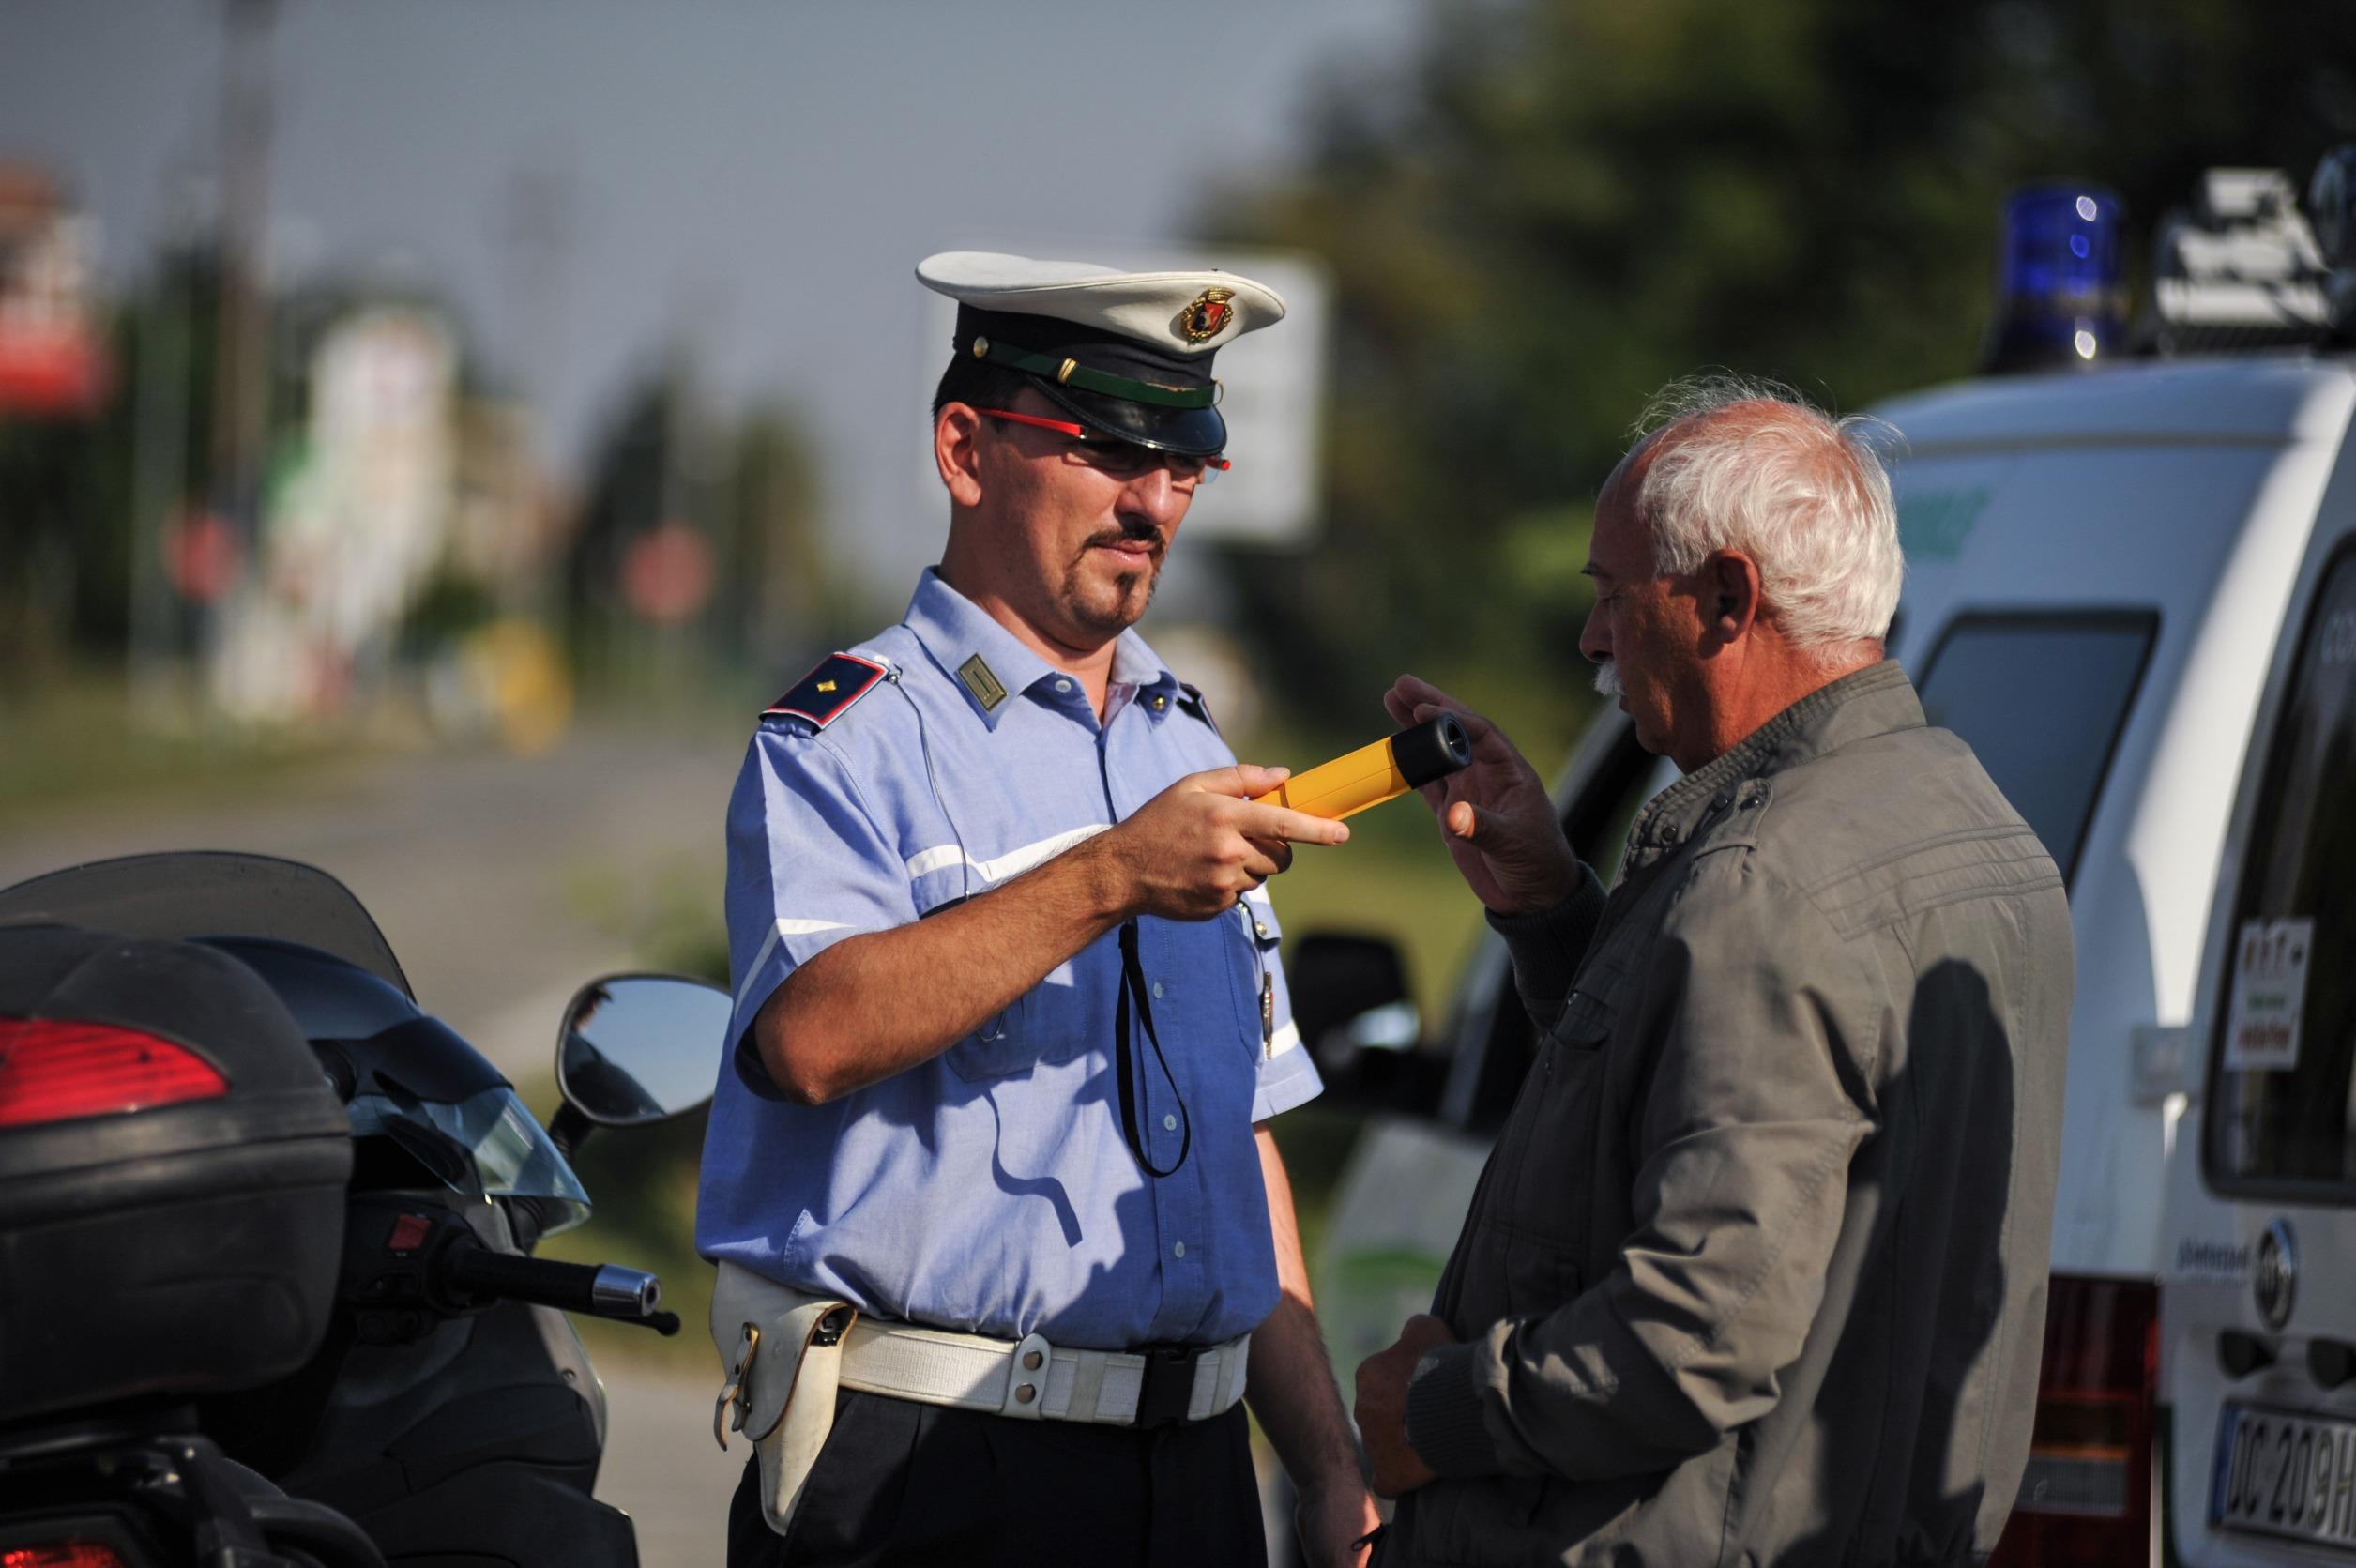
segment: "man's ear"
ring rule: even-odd
[[[937,471],[954,507],[967,510],[979,505],[983,492],[980,472],[980,452],[982,419],[978,411],[965,403],[953,402],[944,406],[935,421],[934,443]]]
[[[1734,643],[1747,634],[1761,613],[1761,580],[1756,561],[1739,552],[1719,550],[1706,559],[1700,572],[1706,597],[1703,606],[1705,620],[1712,635],[1723,644]]]

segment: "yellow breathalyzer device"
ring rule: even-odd
[[[1464,769],[1472,761],[1471,744],[1461,722],[1453,713],[1446,713],[1290,778],[1275,789],[1254,799],[1255,802],[1282,806],[1337,821]]]

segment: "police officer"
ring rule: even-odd
[[[727,904],[737,1009],[704,1160],[697,1242],[722,1265],[861,1313],[842,1347],[835,1418],[789,1512],[751,1466],[731,1512],[731,1563],[1256,1563],[1265,1554],[1244,1411],[1247,1397],[1297,1484],[1312,1560],[1356,1563],[1376,1518],[1314,1319],[1285,1174],[1266,1124],[1322,1087],[1292,1025],[1264,880],[1290,863],[1292,843],[1340,844],[1343,826],[1251,800],[1284,773],[1235,762],[1203,702],[1132,630],[1194,493],[1227,466],[1212,363],[1217,349],[1284,313],[1273,291],[1224,272],[1122,272],[963,251],[924,261],[919,280],[959,302],[953,357],[934,402],[933,449],[951,510],[947,546],[896,625],[824,662],[763,715],[729,808]]]

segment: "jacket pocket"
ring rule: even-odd
[[[1549,1311],[1568,1302],[1581,1287],[1590,1227],[1606,1054],[1615,1016],[1607,1005],[1587,992],[1575,990],[1559,1021],[1540,1040],[1530,1087],[1529,1119],[1519,1147],[1515,1177],[1505,1194],[1504,1221],[1509,1312],[1517,1316]]]
[[[1570,1302],[1582,1288],[1581,1247],[1551,1238],[1509,1230],[1501,1235],[1506,1256],[1507,1316],[1514,1317],[1543,1316]]]

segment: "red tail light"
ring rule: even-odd
[[[219,1070],[186,1048],[160,1037],[114,1026],[75,1021],[0,1017],[0,1129],[131,1111],[157,1105],[223,1095],[229,1085]],[[18,1568],[11,1557],[1,1568]]]
[[[61,1540],[0,1550],[0,1568],[125,1568],[124,1559],[111,1545],[92,1540]]]
[[[2143,1565],[2156,1560],[2153,1440],[2157,1362],[2157,1291],[2151,1283],[2056,1275],[2052,1278],[2030,1456],[2017,1501],[1989,1568],[2044,1568],[2063,1564]]]

